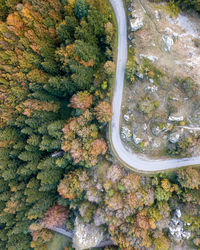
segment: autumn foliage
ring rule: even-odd
[[[71,155],[75,164],[79,163],[83,163],[85,162],[88,166],[92,166],[96,165],[98,161],[98,157],[101,155],[105,155],[107,151],[107,144],[103,138],[99,138],[97,126],[93,122],[93,117],[91,112],[87,108],[82,115],[69,119],[67,123],[62,130],[63,132],[62,148],[65,152],[69,152]],[[72,97],[73,101],[73,106],[78,104],[74,104],[74,99],[77,100],[78,96]],[[87,104],[82,103],[82,107]]]
[[[111,120],[112,116],[112,109],[110,103],[109,103],[105,101],[101,102],[100,101],[96,107],[95,106],[95,111],[98,121],[103,123],[103,122],[105,123]]]
[[[30,99],[26,100],[23,104],[23,105],[25,108],[23,114],[27,116],[31,116],[31,112],[36,110],[39,111],[49,111],[47,112],[51,111],[54,112],[58,111],[59,107],[59,104],[58,103],[42,102],[38,100],[33,100]]]
[[[85,91],[81,92],[76,93],[78,94],[73,95],[71,99],[70,100],[70,104],[68,106],[73,108],[76,109],[80,109],[85,110],[89,108],[92,104],[92,96],[89,92]]]
[[[94,109],[99,100],[109,101],[109,92],[110,86],[109,77],[104,70],[104,64],[108,61],[106,68],[109,74],[112,57],[112,49],[113,33],[112,16],[106,1],[90,0],[92,1],[61,0],[0,0],[0,157],[0,249],[19,250],[29,249],[44,250],[54,234],[47,228],[61,227],[68,217],[69,209],[57,204],[69,204],[63,199],[80,200],[83,194],[79,179],[82,169],[97,165],[98,161],[107,153],[107,145]],[[95,194],[97,189],[93,188],[94,192],[87,192],[91,196]],[[106,88],[102,88],[102,82],[106,82]],[[95,91],[99,91],[100,95],[95,97]],[[73,172],[73,168],[80,169]]]
[[[80,183],[79,179],[81,172],[82,171],[77,170],[76,171],[68,173],[61,181],[57,188],[59,194],[64,198],[66,198],[70,200],[73,200],[77,198],[81,195],[82,191],[81,186],[80,188]]]
[[[42,227],[40,224],[32,223],[29,228],[30,232],[31,232],[32,240],[30,244],[31,247],[35,249],[39,248],[40,249],[46,249],[47,243],[52,239],[53,235],[53,234],[50,230],[43,228]]]
[[[64,223],[65,223],[68,216],[69,211],[64,207],[60,205],[54,205],[54,206],[47,210],[44,216],[44,218],[41,223],[42,226],[49,229],[56,227],[62,227]]]

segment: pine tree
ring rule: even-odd
[[[75,6],[74,9],[75,14],[78,19],[80,19],[87,16],[88,10],[88,6],[86,0],[76,0]]]

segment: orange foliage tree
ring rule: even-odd
[[[84,91],[80,92],[76,93],[78,94],[73,95],[71,99],[70,100],[70,104],[68,106],[73,108],[76,109],[80,109],[85,110],[89,108],[92,104],[92,95],[87,91]]]
[[[111,120],[112,116],[112,110],[111,106],[108,102],[104,101],[100,102],[99,102],[97,106],[95,108],[95,113],[97,117],[97,119],[98,121],[103,123],[104,121],[105,123]]]

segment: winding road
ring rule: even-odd
[[[116,80],[114,89],[112,107],[113,111],[113,115],[109,130],[109,137],[112,151],[121,164],[132,170],[143,173],[152,173],[184,167],[194,165],[200,165],[200,156],[191,158],[171,159],[158,159],[158,160],[147,158],[149,157],[139,155],[131,151],[123,145],[120,136],[120,123],[121,107],[123,95],[124,81],[125,68],[127,59],[127,23],[123,0],[109,0],[114,10],[116,16],[118,27],[118,39],[116,75]]]

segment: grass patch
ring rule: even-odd
[[[70,240],[69,238],[63,235],[55,233],[53,237],[50,242],[49,242],[47,246],[47,250],[62,250],[67,246],[69,246]]]

